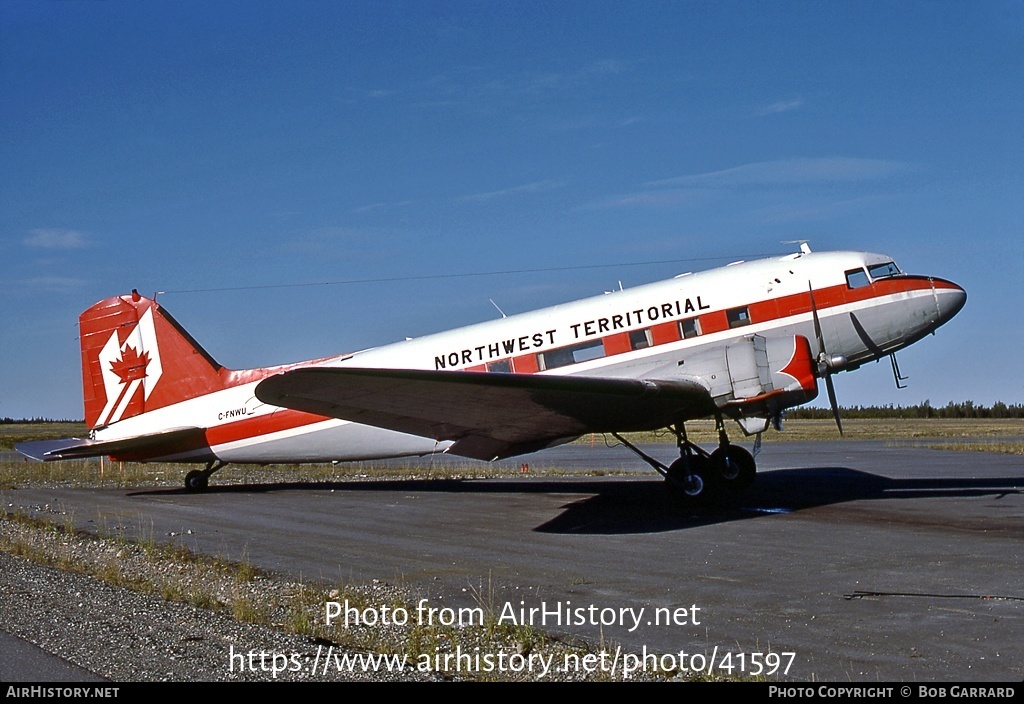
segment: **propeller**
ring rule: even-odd
[[[844,435],[833,382],[831,377],[835,369],[845,365],[845,358],[840,355],[831,358],[826,350],[821,326],[815,302],[812,284],[808,281],[810,300],[818,351],[817,361],[818,377],[824,378],[832,412],[836,422],[840,435]]]

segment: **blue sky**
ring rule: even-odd
[[[489,298],[514,313],[759,255],[793,251],[783,240],[808,239],[815,250],[856,249],[889,253],[907,271],[950,278],[968,289],[968,305],[952,323],[899,356],[910,387],[897,392],[886,363],[835,377],[841,404],[1024,402],[1021,270],[1024,262],[1024,2],[985,2],[189,2],[6,1],[0,4],[0,165],[0,416],[82,417],[77,314],[97,300],[136,288],[159,299],[220,362],[230,367],[261,366],[341,353],[495,317]],[[297,285],[370,279],[370,283]]]

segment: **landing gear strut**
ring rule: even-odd
[[[208,482],[209,478],[212,474],[226,466],[227,462],[216,460],[212,460],[207,463],[205,470],[195,470],[191,471],[186,474],[184,483],[186,491],[194,493],[205,491],[208,487]]]
[[[612,435],[662,475],[689,500],[700,503],[709,503],[724,496],[737,495],[747,490],[753,484],[756,474],[756,464],[752,455],[743,448],[729,442],[722,417],[718,417],[715,422],[719,435],[719,447],[710,454],[687,439],[684,423],[680,423],[670,428],[676,435],[680,457],[668,466],[649,456],[616,433]]]

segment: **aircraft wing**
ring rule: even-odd
[[[591,432],[623,432],[659,428],[678,421],[713,414],[715,407],[708,390],[698,382],[448,371],[308,367],[284,372],[261,381],[256,388],[256,396],[265,403],[454,443],[447,452],[478,459],[493,460],[543,449]]]

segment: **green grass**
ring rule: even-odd
[[[16,444],[27,441],[60,439],[66,437],[85,437],[88,431],[84,422],[67,422],[55,421],[53,422],[14,423],[0,423],[0,450],[13,450]]]
[[[1007,454],[1024,455],[1024,442],[959,442],[955,443],[937,443],[930,446],[934,449],[942,450],[984,452],[993,452]]]

